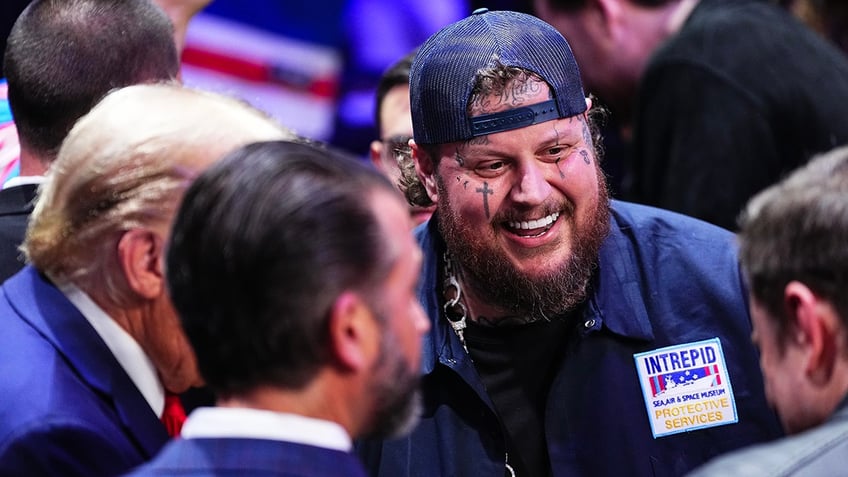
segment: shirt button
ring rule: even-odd
[[[596,322],[596,320],[594,319],[590,319],[586,321],[585,321],[583,326],[584,326],[585,329],[590,329],[595,326]]]

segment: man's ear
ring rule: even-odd
[[[163,268],[164,246],[164,240],[153,230],[141,228],[136,228],[124,232],[118,244],[119,263],[130,288],[141,297],[148,299],[152,299],[161,295],[164,290],[164,272]]]
[[[586,144],[587,147],[593,146],[595,138],[591,130],[591,122],[589,116],[593,104],[593,100],[587,96],[585,99],[585,101],[587,108],[583,113],[583,119],[587,128],[589,128],[589,135],[592,140],[592,144]]]
[[[838,356],[838,334],[839,330],[838,319],[829,303],[824,302],[803,283],[796,281],[792,281],[785,286],[784,293],[784,303],[794,325],[792,339],[795,345],[801,347],[804,351],[803,355],[805,360],[804,369],[809,378],[814,382],[823,385],[828,383],[834,371]]]
[[[329,341],[333,355],[337,363],[344,369],[348,371],[360,371],[364,369],[369,369],[377,358],[379,351],[380,330],[373,314],[363,299],[356,293],[348,291],[339,295],[331,307],[329,323]]]
[[[411,139],[410,144],[416,172],[420,181],[424,187],[429,197],[434,203],[438,203],[438,189],[435,177],[436,171],[436,164],[435,160]]]
[[[384,145],[381,141],[377,140],[373,140],[370,144],[370,159],[372,163],[379,171],[384,172],[383,168],[384,169],[381,157]]]

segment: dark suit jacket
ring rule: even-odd
[[[118,475],[152,458],[169,439],[164,427],[95,330],[62,293],[31,266],[27,266],[0,286],[0,476],[32,476],[51,475],[92,477]]]
[[[151,476],[171,476],[175,475],[196,477],[207,476],[320,477],[366,477],[360,462],[353,454],[319,447],[272,440],[237,438],[193,438],[175,440],[168,444],[156,458],[129,475],[134,477]]]
[[[25,184],[0,190],[0,282],[4,281],[22,268],[24,264],[22,254],[17,247],[23,242],[29,217],[32,211],[38,185],[34,184]]]

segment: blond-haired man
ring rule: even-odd
[[[131,86],[111,93],[73,127],[50,170],[28,229],[24,249],[31,264],[5,282],[0,291],[0,319],[4,332],[0,338],[0,417],[0,474],[31,475],[51,474],[97,476],[118,474],[151,458],[169,438],[161,421],[167,393],[179,393],[201,382],[192,352],[182,332],[164,285],[163,254],[171,221],[185,189],[198,173],[236,147],[258,140],[291,138],[295,136],[258,111],[232,99],[168,84]]]

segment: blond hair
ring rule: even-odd
[[[59,282],[70,281],[85,289],[91,286],[105,287],[109,296],[117,300],[126,294],[123,277],[117,261],[116,249],[123,232],[134,228],[165,224],[169,226],[184,191],[195,176],[230,151],[249,142],[278,139],[296,139],[295,135],[262,112],[232,98],[168,83],[153,85],[136,85],[112,91],[73,127],[63,144],[42,188],[21,249],[33,265]]]

